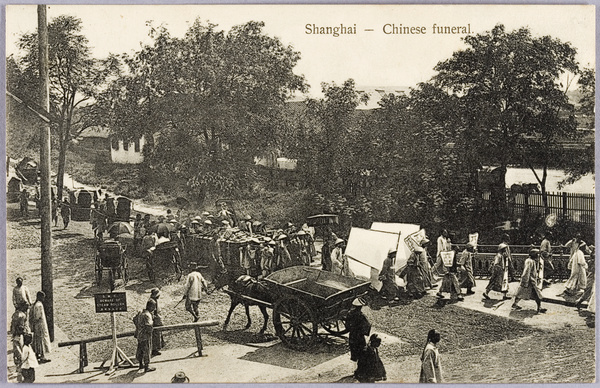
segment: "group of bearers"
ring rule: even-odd
[[[23,283],[23,278],[19,277],[16,280],[16,285],[13,289],[12,299],[15,310],[11,319],[10,331],[13,347],[13,360],[16,368],[17,376],[17,380],[24,383],[33,383],[35,380],[35,369],[42,363],[50,362],[48,356],[51,351],[51,345],[48,327],[43,303],[45,298],[45,293],[41,291],[37,293],[35,302],[32,302],[28,288]]]
[[[362,311],[362,307],[367,305],[366,299],[359,297],[352,302],[352,306],[345,320],[345,324],[349,331],[349,343],[351,360],[357,362],[357,366],[353,377],[360,382],[371,383],[378,381],[383,381],[387,379],[386,370],[379,356],[379,348],[381,344],[381,338],[376,334],[371,334],[371,325]],[[440,334],[433,329],[428,331],[426,343],[420,358],[421,362],[421,368],[419,380],[420,383],[443,383],[440,356],[437,346],[441,338]]]
[[[211,215],[207,212],[193,218],[190,222],[186,221],[182,225],[188,224],[191,226],[182,229],[181,238],[185,240],[199,237],[200,252],[195,252],[207,262],[216,263],[223,271],[226,267],[239,266],[248,275],[259,278],[264,277],[275,271],[292,266],[303,265],[309,265],[316,254],[313,237],[308,227],[297,228],[292,223],[288,223],[283,228],[267,233],[263,228],[263,223],[254,220],[248,215],[235,226],[231,225],[232,220],[228,213],[222,210],[217,217]],[[221,246],[222,242],[242,243],[235,254],[228,252],[223,252]],[[187,246],[192,250],[194,245],[191,240]]]

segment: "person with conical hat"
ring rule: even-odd
[[[367,305],[366,300],[362,297],[353,299],[352,306],[345,319],[345,325],[349,332],[349,337],[350,357],[352,361],[357,361],[366,347],[367,346],[366,337],[370,336],[371,325],[370,323],[362,311],[362,307]]]

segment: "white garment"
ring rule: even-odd
[[[202,287],[206,290],[209,288],[206,281],[200,273],[196,271],[192,271],[187,277],[186,283],[184,289],[184,294],[189,300],[193,301],[197,301],[201,299],[202,293]]]
[[[25,369],[36,368],[39,366],[36,356],[36,355],[31,346],[32,345],[24,345],[22,351],[22,360],[21,369]]]

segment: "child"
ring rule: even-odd
[[[23,343],[21,368],[21,372],[23,379],[23,383],[33,383],[35,380],[35,368],[38,367],[38,362],[35,353],[32,348],[31,345],[33,337],[31,333],[25,333],[23,337]]]
[[[357,369],[354,374],[354,376],[360,383],[372,383],[376,381],[386,381],[386,371],[378,353],[378,349],[381,343],[381,338],[379,338],[377,334],[372,334],[369,340],[367,347],[361,353],[358,359],[358,364]]]

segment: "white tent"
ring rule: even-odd
[[[379,289],[380,285],[378,280],[378,276],[384,260],[387,256],[389,249],[397,249],[395,270],[398,270],[404,267],[410,254],[410,251],[404,242],[402,237],[419,230],[419,226],[411,224],[373,223],[372,229],[352,228],[348,240],[347,247],[345,253],[349,259],[349,266],[356,276],[371,280],[375,288]]]

